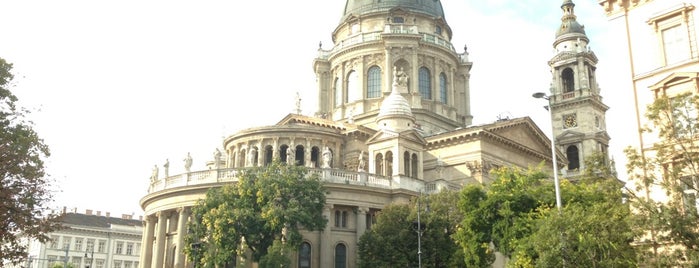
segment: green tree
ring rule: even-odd
[[[43,243],[49,240],[47,234],[59,228],[60,224],[57,215],[43,215],[53,197],[49,189],[49,179],[45,173],[43,159],[49,156],[49,150],[43,141],[33,129],[33,124],[26,119],[27,111],[16,105],[17,98],[9,89],[12,85],[13,74],[11,64],[0,58],[0,205],[0,259],[0,263],[9,262],[15,264],[25,262],[27,255],[27,245],[21,241],[28,239],[35,239]]]
[[[502,168],[493,172],[497,180],[487,187],[471,186],[463,189],[460,207],[465,213],[462,229],[456,234],[464,250],[467,267],[489,267],[494,260],[494,250],[499,252],[512,259],[508,266],[515,267],[635,267],[635,253],[628,243],[633,236],[629,224],[629,209],[622,201],[621,185],[617,180],[609,178],[610,172],[603,167],[587,161],[586,167],[599,167],[590,169],[593,173],[573,183],[563,180],[560,186],[564,206],[560,213],[555,206],[555,193],[553,183],[548,176],[540,168],[525,170],[514,168]]]
[[[358,244],[359,258],[359,267],[406,267],[413,266],[418,263],[417,218],[417,197],[410,204],[392,204],[387,206],[378,214],[377,221],[360,239]],[[423,267],[463,267],[461,251],[458,245],[451,237],[456,231],[462,215],[456,207],[459,197],[458,192],[444,191],[439,193],[420,197],[421,211],[420,218],[424,228],[421,240],[421,253]]]
[[[680,265],[699,266],[699,218],[697,214],[696,194],[699,182],[699,96],[689,93],[671,97],[661,96],[648,106],[646,115],[649,125],[641,131],[658,135],[658,142],[640,152],[628,147],[625,152],[629,160],[627,166],[629,182],[633,189],[628,198],[633,207],[634,217],[633,226],[637,236],[635,242],[640,249],[640,261],[654,267],[667,267]]]
[[[238,182],[209,190],[205,198],[199,201],[192,209],[193,220],[188,224],[189,232],[185,238],[188,246],[184,249],[190,259],[208,267],[230,263],[238,256],[245,257],[248,249],[254,262],[259,262],[269,253],[273,255],[263,259],[265,264],[280,264],[289,263],[279,258],[284,258],[284,253],[298,248],[302,241],[301,228],[308,231],[321,230],[326,226],[326,220],[322,215],[322,210],[325,204],[325,190],[318,176],[310,173],[304,167],[282,164],[275,162],[266,167],[259,167],[241,170]]]
[[[64,268],[64,263],[61,262],[57,262],[55,263],[50,267],[55,268]],[[68,264],[67,262],[66,268],[73,268],[75,267],[74,264],[69,262]]]

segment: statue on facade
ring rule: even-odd
[[[323,164],[322,162],[322,168],[331,168],[332,158],[332,153],[327,145],[326,147],[325,145],[322,155]]]
[[[294,164],[295,161],[294,156],[294,149],[290,148],[292,147],[290,145],[286,150],[286,158],[287,164],[291,165]]]
[[[154,182],[158,180],[158,175],[159,177],[158,171],[159,173],[159,169],[157,165],[158,164],[154,165],[153,170],[152,168],[151,182]]]
[[[257,150],[255,147],[251,147],[247,155],[247,165],[249,166],[253,166],[255,165],[254,161],[257,154]]]
[[[358,172],[366,172],[365,167],[366,163],[364,157],[364,151],[361,151],[358,158]]]
[[[193,161],[191,156],[189,152],[188,151],[186,158],[184,159],[184,163],[185,171],[190,173],[192,164]]]
[[[395,85],[402,86],[407,86],[408,80],[408,76],[405,72],[402,67],[397,71],[396,72],[396,68],[394,65],[394,87]]]
[[[219,149],[217,148],[216,148],[213,156],[214,160],[214,166],[217,170],[218,169],[220,165],[221,153]]]
[[[169,159],[166,159],[165,163],[163,164],[164,172],[166,178],[169,177]]]

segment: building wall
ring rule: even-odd
[[[45,243],[34,241],[30,242],[30,258],[28,268],[50,268],[55,263],[62,263],[68,255],[68,262],[77,267],[112,268],[136,268],[141,267],[139,262],[141,247],[141,237],[143,230],[142,226],[132,226],[112,225],[108,227],[98,227],[85,225],[67,224],[66,228],[49,234],[51,240]],[[93,217],[106,217],[95,215]]]
[[[685,92],[699,93],[694,79],[689,79],[683,83],[670,83],[663,85],[663,81],[674,76],[682,76],[685,72],[691,76],[699,72],[699,50],[697,40],[697,14],[696,8],[699,4],[698,0],[642,0],[638,1],[620,0],[598,0],[608,16],[611,28],[618,32],[620,39],[614,41],[622,41],[626,43],[628,49],[622,53],[629,54],[628,65],[632,75],[629,81],[630,88],[633,92],[635,107],[637,112],[634,119],[639,130],[649,126],[645,116],[647,106],[653,102],[658,94],[666,93],[670,95]],[[656,133],[644,133],[636,137],[635,147],[642,150],[643,155],[652,156],[652,146],[660,141]],[[649,197],[662,201],[667,199],[662,189],[650,187]]]

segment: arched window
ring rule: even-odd
[[[243,148],[240,152],[239,163],[238,167],[246,167],[247,163],[246,164],[247,155],[247,151],[244,149]]]
[[[346,266],[346,246],[343,244],[337,244],[335,248],[335,268],[345,268]]]
[[[568,68],[567,68],[565,69],[564,69],[561,75],[563,86],[563,93],[573,92],[575,88],[574,81],[574,74],[572,69]]]
[[[447,103],[447,78],[445,74],[444,73],[440,73],[439,79],[440,81],[440,101],[445,104]]]
[[[319,160],[320,150],[319,148],[314,146],[311,150],[311,159],[312,167],[314,168],[318,168],[320,165]]]
[[[287,156],[286,152],[289,147],[288,145],[281,145],[279,149],[280,162],[282,163],[286,163],[287,161]]]
[[[392,176],[393,168],[392,170],[393,162],[393,156],[391,151],[387,151],[389,152],[386,152],[386,162],[385,167],[386,173],[385,171],[386,176]]]
[[[353,70],[348,73],[347,78],[347,102],[353,102],[361,99],[361,91],[359,87],[358,80],[358,73]]]
[[[419,77],[418,75],[419,80],[418,84],[419,86],[419,92],[423,99],[427,99],[430,100],[432,99],[431,92],[431,80],[430,73],[428,69],[424,67],[420,67],[419,72]]]
[[[305,149],[303,145],[297,145],[295,149],[295,159],[296,165],[300,166],[304,166],[305,164]]]
[[[252,157],[252,162],[251,166],[257,166],[259,161],[258,162],[259,156],[259,152],[257,147],[253,147],[252,151],[251,149]]]
[[[573,145],[570,145],[566,150],[566,157],[567,157],[569,161],[568,166],[568,170],[574,170],[580,168],[579,153],[577,146]]]
[[[378,153],[375,157],[375,173],[378,175],[383,175],[383,155],[380,153]]]
[[[307,242],[303,242],[300,247],[299,249],[298,262],[298,267],[301,268],[310,268],[311,266],[311,245]]]
[[[335,104],[334,102],[335,107],[341,106],[343,104],[342,97],[342,90],[339,78],[335,78],[334,83],[334,87],[333,92],[334,90]]]
[[[412,167],[411,175],[412,177],[417,178],[418,176],[418,158],[417,154],[413,153],[412,155],[411,162],[411,169]]]
[[[381,69],[377,66],[373,66],[369,68],[367,78],[368,76],[367,83],[367,98],[377,98],[381,96]]]
[[[403,158],[404,170],[404,174],[407,176],[412,177],[412,175],[410,172],[410,154],[407,150],[406,152],[405,150]]]
[[[265,152],[264,165],[266,166],[270,164],[273,160],[273,147],[269,145],[265,147]]]

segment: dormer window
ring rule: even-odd
[[[436,26],[435,29],[435,34],[440,35],[442,34],[442,28],[440,26]]]
[[[393,17],[392,20],[393,23],[404,23],[404,18],[402,17]]]

